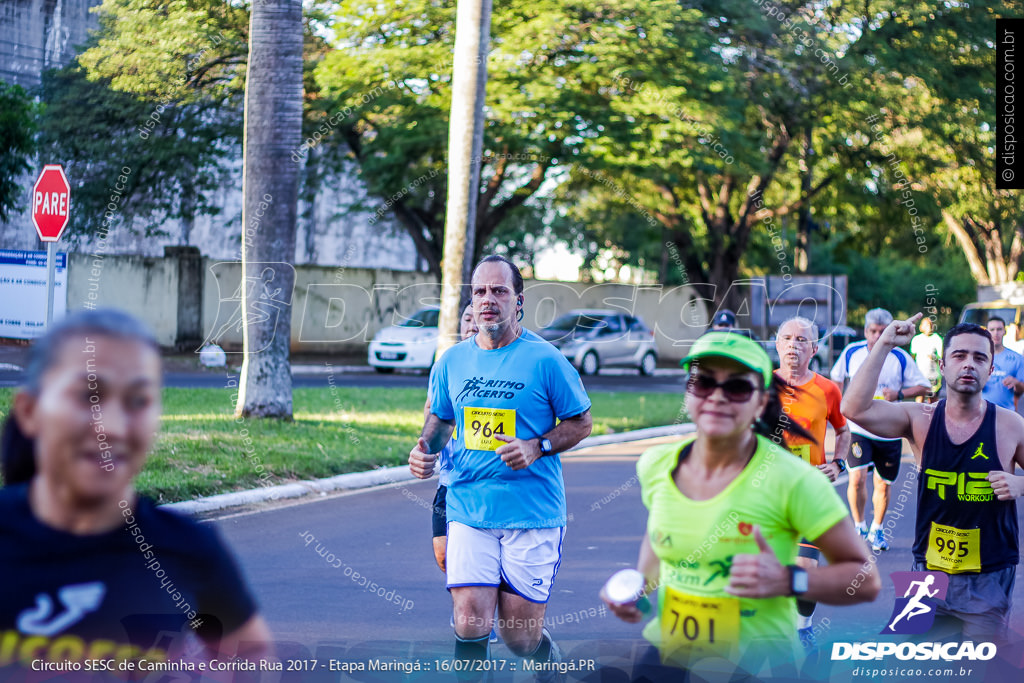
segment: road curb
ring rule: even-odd
[[[673,425],[649,428],[620,433],[588,437],[565,453],[569,453],[586,448],[630,441],[636,441],[667,436],[681,435],[693,432],[696,428],[691,422]]]
[[[408,481],[419,481],[412,475],[407,466],[399,466],[360,472],[343,474],[316,480],[310,480],[227,493],[192,500],[161,505],[162,508],[186,515],[195,515],[220,511],[230,508],[267,502],[299,498],[314,494],[324,495],[330,492],[361,489]],[[585,448],[690,433],[695,428],[692,424],[686,423],[589,437],[565,453],[571,453]]]

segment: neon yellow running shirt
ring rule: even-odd
[[[660,586],[658,592],[658,616],[645,627],[644,636],[658,648],[666,661],[685,661],[696,655],[735,656],[737,643],[743,651],[756,642],[789,650],[795,645],[797,616],[794,598],[739,599],[725,592],[733,556],[740,554],[759,553],[752,526],[757,525],[782,565],[794,564],[801,535],[813,541],[848,515],[846,507],[823,473],[760,435],[757,449],[749,464],[722,492],[709,500],[695,501],[684,496],[671,478],[682,450],[696,439],[693,435],[684,441],[656,446],[646,451],[636,464],[642,499],[649,512],[647,530],[653,550],[660,560]]]

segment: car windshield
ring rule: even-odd
[[[423,309],[415,313],[408,319],[399,325],[403,327],[438,327],[439,310],[433,309]]]
[[[1000,317],[1007,325],[1016,321],[1017,308],[1007,308],[969,308],[964,311],[963,316],[962,323],[974,323],[985,327],[988,320],[993,317]]]
[[[562,331],[569,331],[579,328],[587,330],[599,329],[609,325],[604,317],[584,314],[567,314],[555,320],[547,329]]]

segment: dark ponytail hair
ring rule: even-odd
[[[771,385],[765,390],[768,394],[768,403],[762,416],[754,425],[754,431],[783,447],[787,448],[786,435],[802,437],[817,444],[817,440],[799,424],[795,422],[785,413],[783,404],[780,396],[784,393],[795,394],[804,390],[799,387],[791,386],[773,372]]]
[[[0,437],[0,452],[2,456],[0,463],[4,485],[10,485],[29,481],[34,474],[35,469],[34,450],[34,441],[25,436],[18,426],[13,413],[9,413],[5,419]]]
[[[113,309],[79,311],[54,324],[46,334],[35,341],[30,349],[21,390],[33,396],[39,396],[43,376],[56,361],[65,342],[71,339],[87,335],[94,335],[139,341],[159,352],[159,344],[146,326],[129,314]],[[9,411],[0,436],[0,472],[5,486],[28,482],[36,473],[34,441],[26,436],[19,427],[13,413]]]

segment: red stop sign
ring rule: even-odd
[[[70,206],[70,186],[61,165],[49,164],[44,166],[34,186],[32,196],[32,218],[41,242],[57,242],[69,220]]]

